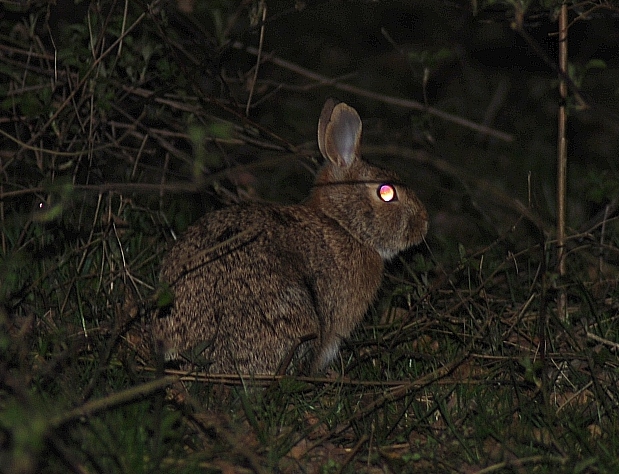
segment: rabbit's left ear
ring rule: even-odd
[[[318,141],[320,150],[323,156],[334,164],[340,167],[349,167],[358,156],[359,158],[362,128],[362,122],[356,110],[344,103],[337,103],[332,99],[328,99],[324,106],[319,120],[318,131]]]

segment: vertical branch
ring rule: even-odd
[[[557,185],[556,206],[557,210],[556,223],[557,253],[557,269],[560,277],[564,277],[566,273],[565,250],[565,232],[566,198],[567,150],[566,128],[567,124],[567,101],[568,87],[565,79],[568,73],[568,21],[567,6],[564,2],[561,7],[559,18],[559,60],[560,80],[559,84],[560,104],[558,115],[557,171]],[[567,319],[567,297],[565,289],[560,287],[557,300],[557,310],[559,318],[563,320]]]
[[[251,81],[249,94],[246,106],[246,116],[249,117],[250,108],[253,95],[257,79],[259,69],[261,62],[261,57],[263,45],[264,38],[267,7],[265,1],[261,0],[258,6],[258,10],[262,12],[262,16],[260,32],[259,45],[255,68],[253,77]]]

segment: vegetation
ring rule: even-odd
[[[0,1],[0,471],[9,473],[216,472],[616,472],[619,468],[618,180],[619,120],[618,4],[611,1],[568,2],[569,69],[560,75],[557,39],[559,2],[301,1],[222,0],[46,2]],[[329,371],[317,377],[258,377],[254,380],[164,370],[150,358],[141,330],[157,300],[159,262],[167,244],[201,214],[217,207],[245,200],[301,201],[307,194],[319,156],[314,138],[319,110],[330,95],[354,105],[364,120],[364,157],[397,170],[417,190],[432,218],[427,243],[390,263],[379,300]],[[557,263],[555,175],[559,105],[568,111],[566,261],[562,272]],[[559,104],[558,82],[566,84],[568,97]],[[567,315],[556,309],[559,295],[565,295]]]

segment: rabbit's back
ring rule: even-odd
[[[160,314],[153,322],[153,331],[156,339],[162,342],[168,358],[175,359],[179,354],[203,343],[206,347],[202,357],[212,362],[210,372],[274,373],[282,362],[304,337],[315,335],[315,339],[300,350],[311,348],[314,368],[320,368],[334,356],[341,338],[348,335],[372,301],[375,292],[363,290],[378,287],[382,273],[382,260],[376,252],[367,248],[323,214],[305,206],[249,205],[227,208],[207,215],[192,226],[171,249],[162,263],[161,279],[173,288],[175,301],[169,312]],[[375,268],[374,272],[355,271],[356,265],[360,268]]]

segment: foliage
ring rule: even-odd
[[[617,181],[617,37],[609,34],[618,6],[610,2],[571,3],[571,59],[568,276],[560,278],[555,268],[553,170],[557,75],[552,70],[555,2],[313,2],[262,1],[130,2],[0,1],[0,471],[16,473],[51,472],[616,472],[619,458],[617,368],[618,191]],[[334,95],[355,105],[364,119],[364,156],[395,169],[418,190],[433,219],[427,246],[391,261],[378,303],[354,336],[343,344],[340,361],[319,377],[258,377],[254,380],[166,370],[151,358],[144,328],[151,310],[169,304],[172,294],[157,284],[158,265],[168,242],[205,211],[230,203],[261,198],[288,203],[306,196],[319,155],[313,144],[317,117],[325,97]],[[555,296],[560,289],[568,293],[569,319],[556,318]]]

